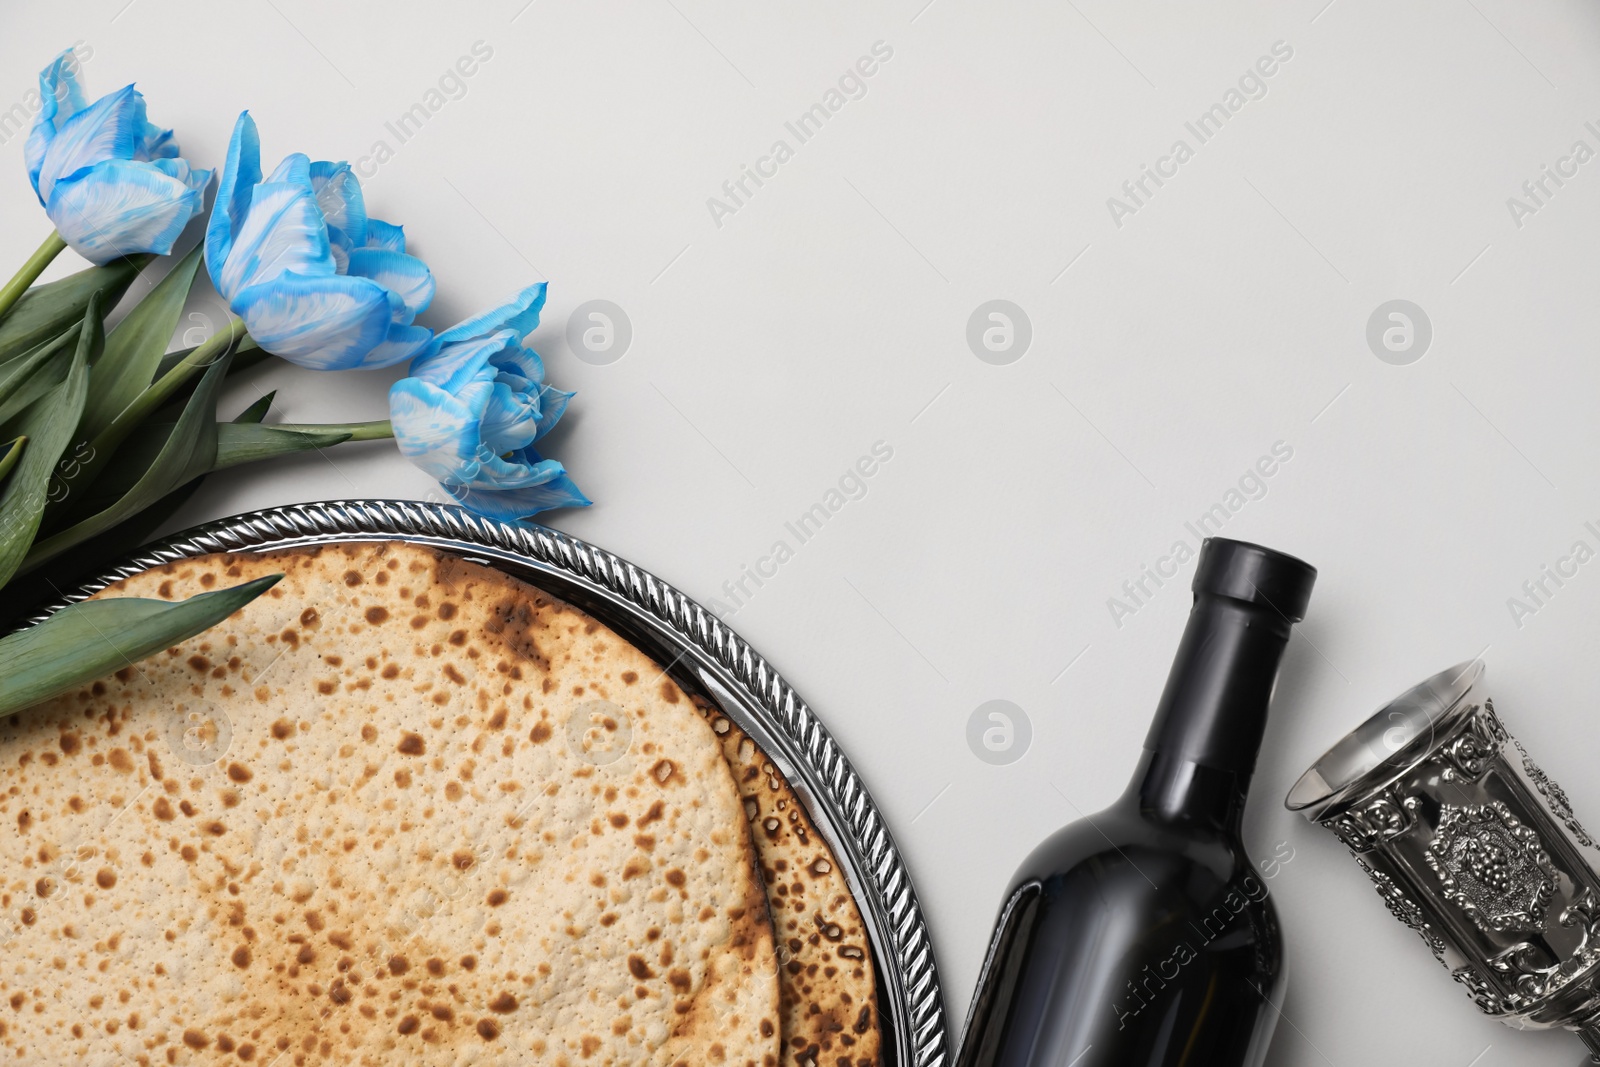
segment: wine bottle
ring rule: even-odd
[[[1296,558],[1254,544],[1212,537],[1202,544],[1193,581],[1194,603],[1136,771],[1123,797],[1105,811],[1069,825],[1039,845],[1018,870],[1001,909],[955,1064],[962,1067],[1260,1067],[1274,1029],[1284,990],[1281,937],[1266,882],[1249,861],[1240,838],[1241,819],[1279,665],[1293,623],[1302,619],[1317,571]]]

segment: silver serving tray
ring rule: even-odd
[[[624,559],[553,529],[535,525],[514,526],[486,519],[455,506],[396,500],[344,500],[272,508],[207,523],[151,544],[73,592],[39,617],[87,597],[122,578],[154,566],[214,552],[259,550],[352,541],[403,540],[449,551],[539,587],[595,616],[662,664],[680,686],[709,700],[746,731],[787,778],[842,866],[865,922],[876,971],[884,1067],[941,1067],[947,1060],[944,1008],[928,931],[907,871],[883,819],[860,778],[829,733],[791,686],[737,634],[678,590]]]

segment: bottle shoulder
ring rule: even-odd
[[[1107,889],[1124,882],[1145,888],[1171,886],[1189,896],[1218,891],[1251,875],[1254,870],[1241,842],[1232,835],[1152,823],[1125,807],[1116,806],[1058,829],[1030,853],[1014,875],[1011,891],[1027,883],[1089,882]]]

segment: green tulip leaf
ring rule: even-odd
[[[7,715],[114,672],[211,628],[254,600],[283,577],[279,573],[177,602],[131,597],[115,597],[78,603],[64,608],[38,624],[0,640],[0,715]]]
[[[55,338],[44,342],[17,358],[0,364],[0,427],[64,380],[68,362],[55,357],[77,339],[79,326],[75,324]]]
[[[176,426],[170,422],[152,423],[138,427],[69,514],[74,518],[88,518],[116,505],[136,487],[172,442]],[[349,432],[310,433],[235,421],[215,425],[216,449],[211,465],[200,473],[209,473],[244,464],[332,446],[349,440]],[[47,528],[44,544],[52,541],[57,529]]]
[[[216,457],[211,469],[215,471],[246,463],[333,446],[350,439],[350,432],[311,433],[279,429],[270,425],[226,423],[218,425],[218,443]]]
[[[25,619],[29,607],[59,599],[60,589],[69,588],[105,571],[110,564],[124,559],[153,536],[193,495],[205,479],[197,477],[128,519],[52,558],[48,567],[16,576],[5,588],[5,596],[0,599],[0,629]]]
[[[24,436],[20,436],[8,443],[4,455],[0,455],[0,484],[8,476],[19,460],[28,439]]]
[[[266,393],[231,421],[236,424],[253,423],[261,423],[270,409],[276,394],[276,390]]]
[[[271,354],[260,348],[253,338],[246,334],[234,347],[235,360],[230,373],[237,373],[270,358]],[[155,376],[159,378],[193,352],[198,345],[168,352],[160,363]]]
[[[92,484],[93,496],[85,491],[83,503],[68,501],[68,513],[77,516],[89,511],[88,516],[34,544],[23,565],[28,571],[67,549],[111,528],[212,469],[217,454],[218,428],[215,418],[216,398],[226,376],[230,357],[225,355],[207,368],[177,422],[165,427],[146,426],[125,440],[112,458],[122,469],[140,472],[136,480],[114,500],[105,502],[109,494],[99,478]]]
[[[40,539],[47,538],[78,521],[94,515],[114,505],[136,485],[157,459],[167,444],[175,425],[172,421],[142,424],[116,451],[111,460],[98,472],[94,482],[71,487],[71,496],[58,511],[48,506],[41,527]]]
[[[112,505],[137,484],[140,479],[164,448],[183,409],[183,404],[165,408],[139,427],[118,450],[99,478],[90,486],[73,515],[86,517]],[[242,442],[228,436],[241,428],[237,424],[260,423],[275,396],[274,390],[263,396],[228,424],[219,425],[218,459],[212,469],[250,461],[242,458],[225,463],[220,460],[224,452],[235,453]],[[184,487],[141,512],[139,518],[168,503],[168,514],[187,499],[199,482],[198,477]],[[297,448],[282,448],[267,455],[297,451],[316,446],[308,444]],[[152,532],[167,516],[163,515],[147,526]],[[133,526],[136,519],[128,519],[114,529]],[[329,443],[336,443],[349,435],[335,434]],[[140,542],[134,541],[127,545],[130,549]]]
[[[39,344],[56,337],[84,317],[90,297],[98,290],[102,295],[102,308],[105,312],[114,307],[150,256],[135,256],[99,267],[90,268],[54,282],[35,286],[23,295],[0,324],[0,364],[29,352]]]
[[[16,573],[37,533],[50,491],[50,483],[58,460],[71,441],[87,397],[88,365],[104,340],[99,293],[90,296],[77,346],[63,382],[33,403],[16,421],[15,433],[30,440],[13,473],[0,490],[0,588]]]
[[[234,347],[234,357],[229,370],[229,375],[236,375],[271,358],[271,354],[260,348],[253,339],[246,334]],[[168,353],[162,360],[155,375],[157,381],[196,350],[193,346]],[[186,384],[174,393],[174,397],[179,401],[183,400],[192,389],[192,385]]]
[[[89,398],[77,436],[88,441],[106,427],[135,398],[151,383],[178,325],[200,261],[202,249],[199,245],[180,261],[168,273],[107,336],[103,355],[92,367]]]

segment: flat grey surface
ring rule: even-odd
[[[1600,450],[1592,415],[1599,397],[1600,11],[1576,0],[1153,5],[1138,2],[719,5],[702,0],[364,5],[100,0],[6,11],[0,110],[21,102],[54,50],[83,39],[92,95],[135,80],[196,164],[219,165],[237,110],[253,110],[269,163],[291,151],[366,164],[371,212],[401,223],[440,281],[429,323],[446,326],[533,279],[551,281],[549,312],[535,339],[555,382],[580,392],[551,446],[598,505],[551,521],[733,611],[731,623],[803,693],[854,759],[892,825],[926,906],[957,1031],[1004,882],[1029,848],[1057,825],[1109,803],[1130,773],[1186,613],[1191,566],[1127,594],[1216,505],[1220,532],[1295,552],[1321,568],[1320,583],[1285,664],[1246,829],[1257,860],[1289,855],[1270,880],[1290,944],[1291,988],[1269,1064],[1577,1064],[1570,1036],[1514,1033],[1483,1018],[1413,936],[1396,924],[1335,839],[1280,808],[1297,773],[1373,708],[1427,674],[1481,651],[1502,717],[1591,822],[1600,816],[1593,615],[1600,599]],[[426,496],[430,482],[381,443],[213,479],[174,526],[272,504],[336,497]],[[276,366],[244,375],[224,414],[277,387],[276,417],[299,422],[383,417],[390,371],[332,376]],[[47,232],[22,172],[22,137],[0,126],[0,236],[15,263]],[[598,298],[624,309],[633,339],[620,360],[582,361],[565,336],[573,309]],[[969,347],[969,318],[994,299],[1023,310],[1032,341],[999,353]],[[1008,764],[985,746],[973,712],[994,699],[1019,707],[1030,725],[1026,752]],[[440,77],[480,41],[493,55],[437,97]],[[1403,323],[1373,313],[1396,299],[1421,309],[1406,350]],[[892,455],[858,483],[840,478],[875,447]],[[389,127],[418,103],[428,117],[402,142]],[[803,140],[787,127],[819,103],[828,117]],[[820,503],[828,518],[803,541],[789,526]],[[877,47],[871,78],[839,79]]]

